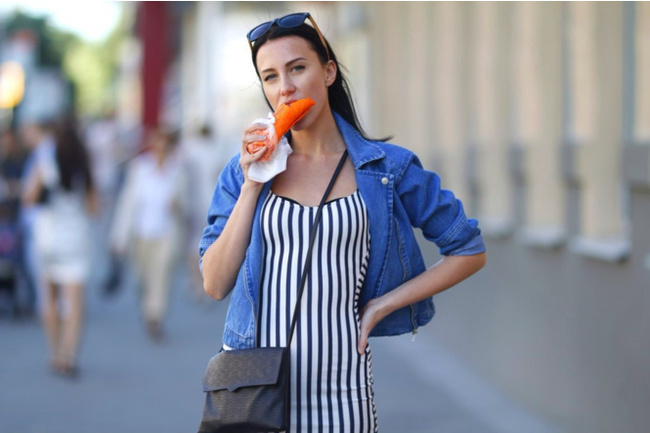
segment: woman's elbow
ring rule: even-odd
[[[477,272],[482,269],[485,265],[487,260],[487,256],[486,252],[483,252],[472,256],[474,259],[474,266],[475,268],[474,272]]]
[[[206,294],[215,299],[220,301],[226,298],[230,291],[230,290],[223,285],[216,282],[212,282],[207,279],[204,279],[203,288]]]

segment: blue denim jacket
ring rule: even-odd
[[[360,309],[371,299],[379,297],[426,270],[425,264],[412,227],[420,228],[425,238],[436,243],[442,255],[472,255],[486,251],[477,222],[466,217],[461,202],[449,191],[441,189],[439,176],[424,169],[414,153],[398,146],[364,139],[356,130],[336,113],[334,113],[337,125],[347,145],[349,156],[355,167],[357,185],[368,209],[371,245],[368,270],[362,290],[360,304]],[[264,185],[257,203],[249,247],[232,292],[226,319],[223,342],[233,348],[253,347],[256,343],[257,315],[263,253],[263,245],[260,230],[261,207],[270,190],[272,180]],[[229,163],[220,176],[208,213],[208,222],[199,245],[200,258],[222,231],[238,197],[244,179],[237,154]],[[430,321],[434,314],[434,301],[430,298],[394,312],[381,321],[372,332],[373,336],[396,335],[415,331]]]

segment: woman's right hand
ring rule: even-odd
[[[265,154],[267,147],[265,146],[261,147],[254,153],[249,153],[247,149],[248,145],[255,142],[263,142],[269,138],[265,135],[259,133],[267,127],[260,123],[253,123],[244,130],[242,141],[240,163],[244,176],[246,184],[253,184],[262,185],[262,183],[249,179],[248,174],[248,170],[251,164],[259,160]]]

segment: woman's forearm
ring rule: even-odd
[[[203,262],[202,266],[205,292],[214,298],[220,300],[225,298],[233,288],[240,268],[245,258],[246,251],[250,241],[251,231],[257,201],[262,184],[245,183],[242,187],[240,196],[222,232],[215,242],[208,248],[203,257]]]
[[[482,253],[477,255],[465,256],[449,256],[445,257],[423,273],[394,290],[386,294],[383,298],[384,308],[388,309],[388,314],[396,310],[428,298],[454,286],[470,276],[479,270],[484,266],[486,259],[486,254]]]
[[[423,273],[384,295],[369,302],[363,309],[361,323],[361,333],[358,350],[361,354],[365,349],[368,337],[373,328],[385,317],[396,310],[428,298],[450,288],[459,283],[479,270],[484,266],[486,259],[486,253],[467,256],[447,256]]]

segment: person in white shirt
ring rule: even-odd
[[[84,292],[92,267],[89,259],[92,251],[92,220],[98,209],[92,173],[86,148],[80,138],[73,118],[66,118],[57,127],[54,142],[40,147],[23,193],[22,202],[28,207],[40,202],[40,209],[33,222],[34,248],[38,257],[40,279],[45,282],[45,289],[40,293],[41,313],[50,348],[50,362],[52,370],[67,377],[76,377],[78,371],[77,360],[84,319]],[[45,200],[39,200],[46,191]]]
[[[153,339],[158,340],[163,337],[162,324],[168,308],[170,287],[170,282],[178,248],[183,205],[182,167],[175,151],[173,135],[161,128],[150,130],[147,136],[147,151],[131,161],[127,169],[125,184],[119,198],[111,232],[111,246],[114,252],[121,255],[128,253],[132,255],[141,291],[141,307],[148,333]]]

